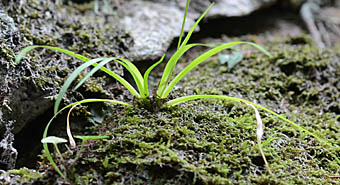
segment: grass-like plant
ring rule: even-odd
[[[265,49],[255,43],[239,41],[221,44],[207,51],[193,60],[192,62],[176,75],[174,75],[174,69],[181,56],[190,49],[197,46],[211,47],[211,45],[195,43],[196,44],[187,44],[195,28],[213,5],[213,4],[201,15],[187,34],[183,41],[182,40],[185,21],[189,5],[189,0],[187,0],[184,18],[176,52],[172,56],[167,63],[165,68],[155,95],[151,96],[149,90],[148,78],[152,70],[163,61],[165,55],[157,62],[147,69],[143,76],[132,62],[122,58],[106,57],[91,59],[68,50],[56,47],[48,46],[44,45],[40,46],[37,45],[25,47],[18,55],[16,59],[16,63],[19,63],[26,53],[36,48],[46,48],[64,53],[74,57],[84,62],[83,64],[76,68],[64,83],[56,99],[54,110],[54,115],[46,126],[43,136],[43,138],[47,138],[48,128],[57,115],[64,110],[80,104],[96,102],[105,102],[123,105],[129,107],[135,106],[135,105],[125,102],[109,99],[87,99],[72,103],[59,110],[60,104],[65,94],[68,90],[70,86],[80,73],[91,66],[95,67],[84,77],[76,85],[73,90],[78,88],[90,77],[97,71],[100,70],[106,73],[121,83],[136,99],[139,105],[151,110],[154,105],[158,108],[162,108],[174,106],[189,101],[199,99],[219,99],[244,103],[265,111],[289,123],[298,130],[306,133],[314,137],[320,142],[325,143],[331,146],[326,140],[322,139],[313,133],[303,128],[297,124],[274,112],[262,106],[246,100],[239,98],[222,95],[191,95],[168,100],[168,97],[170,93],[175,86],[187,73],[210,57],[226,49],[236,45],[244,44],[252,46],[259,50],[268,56],[271,56]],[[132,76],[136,84],[137,88],[136,90],[130,83],[120,76],[104,66],[112,61],[117,62],[123,66]],[[59,170],[52,157],[46,143],[43,143],[44,150],[51,164],[60,175],[65,178],[64,174]]]

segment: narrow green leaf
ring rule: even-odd
[[[272,56],[269,52],[259,45],[251,42],[246,42],[244,43],[250,45],[254,47],[266,55],[270,57],[272,57]]]
[[[201,46],[210,47],[210,45],[204,44],[199,44],[195,43],[197,44],[190,44],[177,50],[169,60],[165,68],[160,81],[159,86],[157,90],[157,96],[160,97],[163,93],[172,75],[174,69],[181,56],[187,51],[193,47],[197,46]]]
[[[97,62],[102,61],[101,64],[104,64],[110,61],[114,60],[120,63],[127,68],[126,64],[116,60],[116,58],[99,58],[88,61],[77,68],[76,69],[68,78],[62,87],[59,93],[55,103],[54,112],[55,113],[57,112],[61,101],[64,95],[66,94],[67,90],[71,84],[75,79],[83,70],[92,65],[97,66],[95,67],[96,69],[98,65]],[[140,97],[140,96],[132,86],[131,84],[126,81],[126,80],[110,70],[107,73],[118,81],[130,91],[132,95],[136,97]],[[92,75],[93,74],[90,74],[84,77],[87,78],[78,83],[76,87],[78,88],[78,84],[80,86],[86,79]],[[104,68],[100,66],[99,69],[100,69]],[[90,73],[92,72],[96,72],[92,70]]]
[[[87,74],[83,79],[82,77],[82,80],[75,86],[73,90],[76,90],[89,78],[102,67],[106,64],[115,59],[116,58],[105,58],[88,73]]]
[[[42,45],[40,46],[35,45],[33,46],[29,46],[20,51],[16,58],[16,64],[17,62],[18,64],[25,54],[32,50],[36,48],[45,48],[64,53],[74,57],[78,59],[84,61],[82,62],[87,62],[92,60],[84,56],[80,55],[68,50],[56,47]],[[136,90],[124,79],[110,70],[105,67],[101,67],[100,70],[101,70],[114,78],[124,85],[131,93],[134,96],[138,98],[140,97],[140,96]],[[94,66],[95,66],[99,65],[96,63],[91,64]],[[143,81],[143,80],[141,76],[141,81]]]
[[[117,58],[111,57],[112,58],[107,58],[103,59],[103,61],[98,64],[93,64],[95,67],[78,83],[74,89],[75,90],[79,88],[87,79],[100,69],[102,70],[104,65],[114,60],[122,65],[126,68],[127,68],[129,72],[131,71],[130,67],[126,64],[118,60]],[[133,88],[131,84],[129,84],[126,80],[110,70],[107,73],[118,81],[130,91],[132,95],[136,96],[134,97],[139,97],[139,95],[134,88]]]
[[[165,53],[160,60],[147,69],[147,70],[144,74],[144,83],[145,95],[147,98],[150,94],[149,95],[148,79],[151,72],[154,68],[162,62],[165,57]]]
[[[111,138],[108,136],[73,136],[76,138],[80,139],[84,141],[91,140],[106,139]]]
[[[173,56],[169,61],[165,69],[157,91],[157,96],[161,97],[164,92],[165,88],[169,81],[173,71],[174,67],[178,60],[185,52],[186,51],[192,47],[194,46],[192,44],[192,46],[181,50],[181,48],[185,47],[191,36],[196,27],[203,18],[212,7],[214,4],[213,2],[208,8],[199,18],[195,23],[194,25],[188,33],[180,47],[178,48],[176,52]],[[179,44],[180,42],[183,34],[181,34],[180,37]],[[188,6],[188,1],[187,3],[187,8]],[[183,28],[185,27],[183,26],[182,26]]]
[[[263,48],[253,43],[240,41],[236,41],[238,42],[232,42],[224,44],[223,44],[208,51],[204,53],[195,59],[184,69],[173,79],[163,92],[160,97],[163,99],[167,97],[176,84],[189,72],[195,67],[204,61],[208,58],[218,53],[223,50],[231,47],[236,45],[243,44],[247,44],[255,47],[261,51],[265,51]],[[269,54],[266,50],[265,54]]]
[[[32,45],[34,46],[29,46],[20,51],[16,57],[16,59],[15,63],[18,64],[27,53],[34,49],[39,48],[45,48],[61,52],[67,54],[85,62],[89,61],[90,59],[84,56],[80,55],[68,50],[56,47],[43,45]]]
[[[76,69],[76,70],[71,73],[71,74],[67,79],[63,85],[57,97],[54,108],[54,113],[56,113],[58,111],[60,103],[64,95],[66,94],[67,90],[71,84],[80,73],[85,69],[95,63],[101,61],[105,59],[106,58],[96,58],[84,63],[77,68]]]
[[[120,58],[119,61],[120,59],[123,63],[116,61],[118,62],[124,66],[127,69],[134,79],[136,83],[137,87],[139,91],[140,96],[143,98],[145,98],[145,88],[143,82],[143,78],[140,72],[136,66],[131,62],[125,59]]]
[[[196,27],[203,18],[213,6],[214,4],[213,2],[208,8],[199,18],[195,23],[194,25],[188,33],[183,42],[181,45],[181,47],[185,46],[189,40]]]
[[[185,12],[182,24],[180,35],[179,37],[177,50],[180,48],[181,42],[183,35],[185,24],[188,10],[189,4],[189,2],[191,1],[187,0],[185,11]]]
[[[171,91],[178,82],[180,80],[190,71],[195,67],[201,63],[208,58],[223,50],[235,45],[241,44],[246,42],[230,42],[214,48],[204,53],[191,62],[188,66],[179,73],[170,83],[163,92],[160,97],[163,99],[167,97]]]

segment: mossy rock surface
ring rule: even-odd
[[[92,58],[106,56],[124,56],[124,53],[131,43],[130,37],[121,27],[118,23],[115,16],[105,16],[101,14],[96,14],[93,10],[93,4],[74,4],[70,2],[36,0],[20,1],[9,0],[0,2],[0,22],[2,26],[0,36],[0,77],[5,80],[0,81],[1,111],[0,119],[4,122],[11,120],[15,121],[13,132],[18,133],[29,122],[35,119],[53,106],[53,95],[55,97],[65,79],[81,62],[76,60],[72,57],[51,51],[39,49],[31,52],[22,60],[20,64],[15,65],[15,57],[18,52],[27,46],[34,45],[46,45],[55,46],[71,50],[76,53]],[[103,75],[98,74],[99,78],[92,78],[84,90],[88,90],[97,93],[105,94],[110,97],[115,94],[112,89],[116,86],[110,79],[104,79]],[[65,100],[69,102],[86,95],[86,93],[71,94]],[[122,74],[122,69],[113,64],[111,67],[116,73]],[[111,84],[111,91],[107,89],[102,88],[107,83]],[[4,125],[0,125],[0,130],[4,129]]]
[[[112,106],[103,123],[89,127],[85,135],[108,135],[110,139],[88,141],[79,161],[74,161],[76,151],[79,150],[79,144],[72,155],[69,151],[64,153],[65,162],[54,157],[60,169],[67,173],[69,180],[65,181],[52,169],[43,156],[43,164],[39,168],[44,177],[25,181],[40,184],[59,184],[63,183],[80,184],[337,184],[340,166],[335,157],[339,158],[339,139],[340,120],[335,118],[340,112],[339,102],[340,88],[339,79],[340,71],[339,54],[336,49],[322,50],[316,48],[306,38],[302,37],[268,43],[267,47],[274,57],[269,58],[252,49],[241,47],[245,54],[242,62],[231,69],[215,60],[211,60],[197,68],[187,76],[169,98],[195,94],[213,94],[235,96],[256,102],[281,114],[331,143],[333,148],[304,133],[298,131],[291,125],[260,110],[265,128],[262,141],[266,144],[263,149],[272,171],[273,175],[269,174],[256,144],[256,121],[254,110],[244,104],[218,100],[210,100],[194,101],[170,108],[156,111],[149,111],[140,107],[126,108],[119,106]],[[23,175],[17,175],[18,180]]]
[[[35,0],[20,1],[12,0],[0,1],[0,130],[0,139],[3,144],[0,148],[1,157],[0,164],[0,169],[12,169],[15,164],[20,165],[24,155],[30,155],[36,148],[34,137],[42,134],[40,127],[45,124],[44,117],[49,115],[53,106],[56,96],[65,80],[81,62],[69,56],[48,50],[38,49],[27,54],[19,64],[15,64],[15,58],[19,51],[27,46],[36,45],[48,45],[67,49],[91,58],[110,56],[124,57],[125,52],[132,42],[130,38],[117,21],[116,16],[107,16],[101,13],[96,14],[93,9],[93,3],[77,4],[65,1]],[[91,96],[111,98],[122,92],[114,80],[108,78],[102,73],[98,73],[86,82],[84,86],[76,92],[68,92],[64,99],[65,104],[71,102]],[[121,67],[115,64],[107,66],[122,76],[123,72]],[[29,144],[26,137],[30,137]],[[29,153],[25,148],[29,148]]]

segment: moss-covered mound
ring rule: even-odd
[[[329,142],[332,146],[321,143],[308,134],[298,131],[291,125],[263,112],[261,114],[265,128],[263,139],[263,149],[274,175],[269,174],[256,144],[256,122],[254,110],[243,104],[217,100],[194,101],[179,106],[152,112],[139,107],[133,108],[126,108],[119,106],[112,106],[103,123],[90,127],[85,135],[108,135],[111,139],[88,141],[78,161],[74,161],[78,148],[64,153],[64,162],[55,156],[54,158],[60,168],[67,176],[69,180],[64,180],[52,169],[44,158],[38,172],[29,171],[24,173],[17,171],[5,174],[14,181],[23,182],[23,174],[27,175],[25,181],[40,184],[68,183],[73,184],[334,184],[339,183],[339,148],[340,140],[338,132],[340,128],[340,120],[335,117],[340,114],[340,84],[339,80],[340,70],[339,54],[335,50],[318,50],[304,38],[292,38],[285,41],[273,42],[268,45],[269,51],[274,55],[271,59],[251,50],[247,51],[242,62],[230,70],[216,60],[212,60],[202,65],[190,74],[173,93],[174,97],[190,94],[215,94],[241,97],[256,102],[281,114]],[[30,173],[42,175],[36,179],[27,177]]]

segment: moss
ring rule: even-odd
[[[91,58],[99,57],[116,56],[123,57],[125,51],[131,43],[131,38],[121,27],[117,22],[114,15],[110,15],[95,14],[92,8],[78,8],[71,3],[62,3],[61,1],[41,0],[29,0],[24,3],[18,3],[13,0],[1,1],[0,6],[6,11],[1,13],[0,21],[4,28],[4,34],[0,36],[5,39],[0,39],[0,75],[4,80],[0,84],[0,96],[12,111],[1,110],[3,113],[2,120],[16,120],[13,131],[15,134],[19,132],[31,121],[36,119],[53,106],[53,102],[45,99],[41,102],[42,97],[55,97],[64,82],[73,70],[81,64],[81,61],[75,59],[60,53],[40,49],[30,52],[18,65],[14,65],[14,60],[17,53],[26,46],[33,45],[48,45],[68,49]],[[66,103],[96,95],[107,98],[112,98],[121,92],[120,87],[114,80],[106,78],[104,73],[98,73],[85,83],[85,88],[81,88],[76,92],[69,92],[64,98],[64,102]],[[122,68],[110,64],[110,68],[115,72],[119,74],[123,73]],[[78,6],[93,6],[93,4],[85,4]],[[3,126],[0,125],[1,130]]]
[[[62,169],[67,168],[70,180],[79,184],[336,184],[338,180],[329,176],[339,176],[339,165],[334,157],[340,158],[338,147],[330,147],[317,141],[312,137],[297,131],[290,124],[262,113],[263,122],[266,128],[263,140],[271,141],[263,148],[273,173],[272,177],[267,173],[264,162],[256,145],[256,120],[253,110],[245,105],[222,101],[201,100],[166,109],[151,111],[139,107],[133,108],[124,108],[114,105],[103,123],[89,128],[86,135],[108,135],[111,139],[92,141],[88,142],[79,160],[73,161],[75,154],[65,153],[64,157],[70,165],[58,164]],[[308,42],[298,42],[296,37],[284,41],[269,43],[268,46],[274,57],[269,59],[256,52],[250,51],[242,63],[237,65],[230,71],[217,61],[210,61],[193,71],[181,84],[183,90],[177,90],[171,95],[175,97],[190,94],[221,94],[240,97],[254,101],[279,113],[330,142],[336,146],[340,144],[338,133],[340,126],[336,118],[340,110],[338,99],[340,89],[338,77],[340,73],[339,55],[336,50],[319,50]],[[55,172],[46,169],[48,173],[40,181],[62,181]],[[270,140],[272,136],[276,139]]]
[[[192,102],[168,109],[151,112],[142,108],[130,109],[123,109],[119,107],[112,107],[112,111],[103,124],[92,127],[88,134],[110,135],[112,139],[97,141],[88,145],[88,149],[82,154],[82,158],[76,163],[74,176],[77,177],[77,183],[81,184],[85,182],[111,184],[127,183],[132,184],[309,184],[334,184],[338,180],[328,177],[338,175],[339,165],[334,158],[334,154],[339,158],[339,148],[331,148],[318,142],[313,138],[297,131],[289,124],[263,114],[263,121],[266,128],[263,140],[267,140],[272,134],[279,133],[264,149],[267,158],[273,172],[273,177],[267,174],[262,158],[256,146],[256,121],[253,111],[245,105],[221,101],[205,101]],[[232,71],[228,71],[216,61],[212,61],[200,67],[182,82],[183,90],[174,92],[173,96],[196,93],[205,94],[221,94],[239,96],[255,101],[280,113],[285,113],[287,117],[334,144],[339,145],[340,141],[337,135],[340,126],[335,118],[339,110],[338,104],[339,90],[337,75],[340,69],[336,59],[340,55],[331,50],[320,50],[307,43],[295,45],[287,45],[288,40],[278,43],[269,44],[274,57],[269,60],[255,53],[245,57],[245,61],[235,67]]]
[[[6,172],[4,174],[3,172],[1,177],[4,178],[5,178],[5,182],[2,183],[6,184],[11,184],[15,183],[22,184],[26,184],[34,182],[34,181],[43,177],[44,176],[40,173],[38,171],[25,168],[20,168],[22,169],[17,169],[9,170]]]
[[[83,54],[90,57],[107,56],[114,56],[121,55],[122,49],[117,46],[129,45],[129,36],[121,30],[114,20],[114,16],[105,17],[94,13],[92,9],[76,9],[82,6],[88,6],[89,4],[74,6],[70,4],[53,3],[52,1],[31,0],[21,5],[11,1],[7,2],[2,2],[2,7],[7,7],[8,15],[12,17],[19,30],[14,34],[12,40],[8,39],[7,42],[1,42],[0,60],[2,65],[9,62],[13,63],[16,53],[21,49],[29,45],[50,45],[70,49],[77,53]],[[14,68],[7,72],[11,77],[19,80],[23,77],[42,89],[50,89],[60,85],[47,82],[60,82],[59,78],[65,78],[75,67],[79,65],[74,59],[55,52],[38,50],[40,51],[31,52],[26,58],[30,65],[24,62],[18,68],[25,68],[18,73]],[[104,25],[105,20],[107,25]]]

